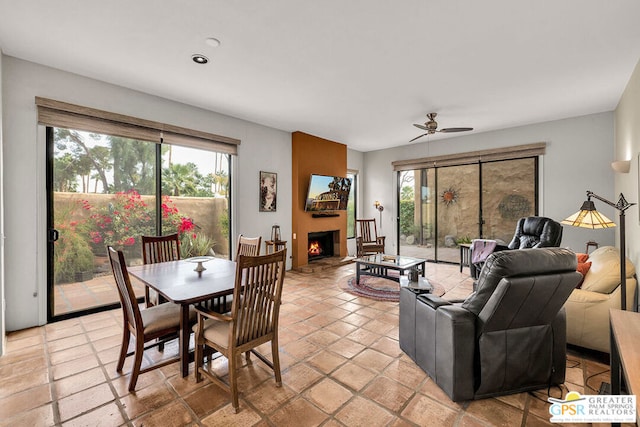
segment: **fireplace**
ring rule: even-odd
[[[335,252],[334,248],[336,240],[336,236],[340,236],[338,231],[325,231],[321,232],[312,232],[308,233],[308,263],[320,259],[334,256]]]

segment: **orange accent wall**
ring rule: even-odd
[[[340,216],[324,218],[313,218],[312,214],[304,211],[304,206],[311,174],[333,175],[345,177],[347,173],[347,149],[346,145],[297,131],[292,133],[292,231],[296,236],[292,241],[292,268],[307,265],[308,232],[339,230],[340,240],[339,253],[333,254],[343,257],[347,256],[347,226],[346,211],[336,211]]]

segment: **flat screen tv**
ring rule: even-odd
[[[305,211],[312,212],[329,212],[343,210],[347,209],[348,200],[351,187],[351,179],[345,177],[311,174],[305,205]]]

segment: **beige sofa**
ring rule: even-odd
[[[609,326],[609,308],[620,309],[621,302],[620,271],[620,254],[616,247],[606,246],[595,250],[591,253],[587,261],[593,263],[585,276],[581,288],[573,290],[565,305],[567,320],[567,343],[583,347],[609,353],[610,349]],[[635,268],[632,262],[627,258],[626,267],[626,277],[627,309],[633,309],[637,284],[635,277]]]

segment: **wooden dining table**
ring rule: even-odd
[[[128,267],[128,273],[156,291],[171,303],[179,304],[181,308],[180,313],[180,323],[179,346],[181,369],[182,376],[187,377],[189,369],[189,346],[191,327],[189,320],[189,306],[216,298],[232,294],[235,282],[236,262],[219,258],[213,258],[201,264],[207,269],[200,272],[194,271],[199,264],[184,260],[173,261]]]

